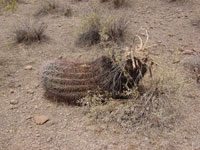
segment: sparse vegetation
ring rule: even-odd
[[[121,8],[119,7],[127,6],[129,1],[130,0],[99,0],[100,3],[108,2],[112,3],[113,7],[116,9]]]
[[[63,15],[68,17],[72,15],[72,10],[70,6],[66,4],[67,5],[62,6],[60,3],[59,4],[57,0],[45,0],[47,1],[42,1],[41,7],[38,9],[34,15],[34,16],[38,17],[36,16],[43,16],[49,14],[59,13]]]
[[[122,18],[112,19],[108,19],[108,21],[103,21],[102,23],[101,34],[100,32],[101,36],[101,39],[104,41],[109,41],[111,40],[116,42],[119,41],[123,41],[124,35],[125,35],[128,28],[128,20],[124,17],[120,17]]]
[[[47,25],[41,22],[37,21],[24,20],[26,21],[22,22],[16,26],[15,25],[14,35],[16,43],[22,43],[31,44],[31,43],[39,41],[40,42],[46,38],[45,34],[45,30],[47,27]]]
[[[119,8],[123,6],[127,5],[128,1],[129,0],[112,0],[112,2],[115,8]]]
[[[101,26],[101,19],[99,14],[97,13],[93,13],[93,14],[83,17],[82,20],[81,24],[77,30],[76,37],[77,35],[76,39],[77,37],[76,42],[76,44],[83,46],[90,46],[94,44],[98,44],[96,43],[100,42],[100,34],[99,34]]]
[[[0,10],[4,8],[7,10],[15,11],[17,8],[18,7],[17,2],[19,0],[0,0]]]
[[[103,18],[99,13],[95,12],[95,13],[89,15],[83,18],[81,24],[78,29],[76,43],[79,45],[92,46],[90,45],[96,44],[101,41],[103,42],[110,41],[119,42],[124,40],[124,35],[125,35],[128,28],[128,20],[124,17],[120,17],[115,19],[113,18]]]

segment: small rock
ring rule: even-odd
[[[47,142],[51,142],[53,139],[54,138],[51,137],[47,138]]]
[[[190,55],[194,54],[194,51],[190,50],[185,50],[181,53],[184,55]]]
[[[14,90],[10,90],[10,92],[11,94],[15,92]]]
[[[39,86],[39,84],[36,84],[35,86],[36,90]]]
[[[32,119],[32,116],[28,116],[27,115],[26,120]]]
[[[43,115],[36,115],[38,116],[34,116],[34,122],[38,125],[42,125],[48,121],[49,119],[47,116]]]
[[[57,58],[62,59],[64,57],[61,55]]]
[[[31,65],[27,65],[26,67],[25,65],[25,70],[32,70],[32,66]]]
[[[14,105],[18,104],[18,101],[16,100],[12,100],[11,99],[10,104]]]
[[[18,106],[10,105],[12,106],[8,109],[15,110],[13,109],[18,109]]]
[[[199,23],[195,22],[191,24],[194,26],[198,26],[198,24]]]
[[[34,91],[32,90],[28,90],[27,93],[30,94],[34,94]]]
[[[180,38],[178,39],[181,41],[184,39]]]

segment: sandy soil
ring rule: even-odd
[[[144,133],[125,133],[122,131],[113,132],[103,127],[92,125],[86,120],[82,112],[82,108],[75,106],[59,105],[46,100],[43,95],[43,91],[39,83],[39,75],[42,64],[48,60],[57,59],[62,56],[63,59],[75,60],[79,61],[80,56],[85,59],[89,54],[91,58],[93,49],[96,49],[96,56],[102,52],[97,47],[86,48],[81,48],[74,45],[74,31],[80,20],[81,13],[89,7],[90,2],[86,1],[69,3],[73,10],[73,17],[67,17],[56,14],[48,15],[39,19],[48,25],[46,33],[50,39],[46,42],[28,45],[20,44],[13,44],[13,37],[12,32],[16,24],[20,21],[26,18],[34,18],[33,15],[41,3],[36,0],[32,0],[25,3],[20,3],[16,13],[6,12],[0,15],[0,93],[1,97],[0,110],[0,149],[3,150],[95,150],[115,150],[147,150],[158,149],[167,150],[200,150],[200,102],[199,89],[188,91],[183,99],[185,107],[181,108],[185,113],[179,125],[169,132],[155,132],[150,136]],[[200,8],[200,0],[191,0],[185,3],[181,2],[170,2],[163,0],[131,0],[131,6],[115,10],[107,10],[106,4],[99,4],[99,7],[105,7],[105,12],[114,11],[115,15],[125,12],[131,22],[129,30],[133,34],[138,31],[141,27],[148,29],[150,37],[150,44],[156,44],[156,51],[160,56],[161,49],[167,52],[179,49],[186,51],[194,51],[186,56],[200,55],[200,18],[199,14]],[[48,117],[49,121],[42,125],[38,125],[32,120],[37,115],[44,115]],[[32,65],[32,70],[25,70],[26,65]]]

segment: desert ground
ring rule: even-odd
[[[200,150],[200,85],[198,80],[200,72],[200,0],[177,0],[173,1],[163,0],[129,0],[128,5],[117,8],[114,8],[111,2],[100,2],[96,0],[73,0],[69,1],[59,0],[58,3],[65,4],[70,7],[71,14],[68,16],[58,12],[54,12],[36,17],[35,14],[41,6],[41,1],[35,0],[22,0],[17,2],[18,7],[14,12],[2,9],[0,15],[0,120],[0,149],[3,150]],[[50,101],[44,95],[44,90],[41,84],[40,77],[41,68],[43,64],[50,60],[63,60],[79,62],[86,61],[96,58],[102,55],[102,49],[108,45],[96,44],[89,46],[78,46],[75,41],[77,28],[81,23],[81,19],[84,14],[91,12],[94,7],[98,8],[103,15],[108,17],[112,16],[116,17],[123,14],[129,22],[128,31],[123,42],[116,44],[108,44],[109,49],[113,46],[126,47],[132,44],[129,38],[134,36],[141,28],[145,28],[148,32],[149,38],[148,43],[151,54],[155,61],[162,58],[166,67],[162,72],[153,73],[153,76],[161,77],[176,69],[172,68],[176,66],[183,69],[178,70],[173,79],[162,83],[169,89],[171,95],[165,97],[175,106],[178,115],[162,126],[156,125],[155,121],[160,121],[155,119],[153,126],[137,129],[141,126],[136,126],[128,130],[114,126],[114,128],[112,123],[99,120],[95,120],[93,114],[86,115],[88,107],[85,107]],[[38,20],[47,25],[44,34],[48,37],[43,41],[29,43],[16,42],[16,27],[25,20]],[[90,110],[90,112],[104,111],[104,109]],[[173,84],[177,84],[175,78],[180,86],[177,88]],[[162,123],[166,120],[161,118]],[[102,113],[104,117],[109,117]]]

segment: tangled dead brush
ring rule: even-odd
[[[124,94],[129,97],[123,101],[122,99],[116,100],[111,99],[106,99],[100,95],[96,95],[93,97],[85,97],[83,100],[86,107],[86,117],[90,118],[93,123],[111,125],[113,130],[113,126],[118,128],[122,128],[126,131],[144,131],[146,128],[150,133],[152,129],[159,129],[160,131],[167,130],[172,130],[177,122],[180,114],[179,110],[181,95],[181,91],[183,84],[184,79],[180,75],[181,71],[174,66],[168,62],[164,61],[160,58],[155,61],[149,57],[147,50],[148,50],[147,44],[148,38],[148,34],[145,29],[146,39],[144,43],[141,36],[137,36],[140,42],[140,44],[132,51],[128,51],[127,54],[131,59],[133,63],[133,68],[136,64],[137,67],[137,60],[140,60],[141,63],[145,63],[146,67],[149,71],[150,75],[142,79],[139,85],[135,86],[135,88],[127,90]],[[152,68],[153,63],[157,64]]]

